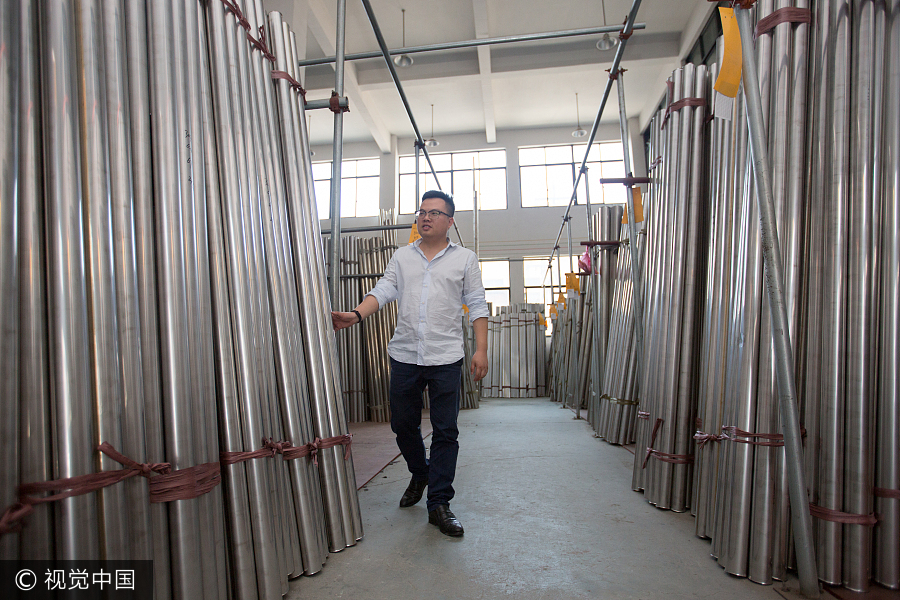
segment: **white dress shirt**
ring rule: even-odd
[[[398,249],[393,255],[383,276],[367,295],[371,295],[379,302],[379,308],[399,298],[398,320],[394,335],[388,346],[389,355],[399,362],[428,366],[451,364],[464,357],[464,343],[462,323],[462,304],[468,305],[470,321],[489,316],[478,260],[474,252],[451,242],[429,262],[420,247],[421,238],[412,244]]]

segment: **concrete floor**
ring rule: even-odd
[[[662,600],[721,597],[777,600],[791,596],[778,584],[768,587],[726,575],[709,555],[710,542],[694,537],[692,516],[657,510],[631,489],[632,453],[593,437],[589,424],[545,399],[491,399],[482,402],[481,408],[460,413],[460,453],[455,486],[457,493],[451,507],[466,529],[464,538],[448,538],[428,523],[424,500],[414,507],[400,510],[398,503],[410,476],[401,457],[359,491],[366,537],[354,547],[331,555],[320,574],[292,581],[289,598],[354,598],[360,600],[460,600],[511,597],[517,600],[570,599]]]

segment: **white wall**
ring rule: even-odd
[[[546,128],[540,129],[498,131],[496,144],[486,144],[483,133],[441,136],[435,152],[483,150],[505,148],[507,152],[507,209],[480,212],[480,259],[510,259],[511,263],[511,302],[524,302],[522,259],[532,257],[548,258],[559,235],[566,207],[522,208],[520,198],[518,160],[518,147],[526,146],[566,144],[585,141],[572,138],[570,128]],[[398,204],[398,156],[414,153],[414,138],[401,138],[392,143],[392,153],[381,155],[375,143],[344,144],[343,159],[367,158],[381,156],[381,208],[395,208]],[[573,206],[570,212],[574,254],[580,254],[583,250],[579,243],[587,239],[587,217],[583,206]],[[631,119],[629,126],[632,139],[633,170],[636,176],[646,176],[646,169],[643,148],[634,144],[642,144],[636,121]],[[465,245],[470,248],[473,243],[473,211],[456,211],[456,223]],[[599,127],[595,141],[612,141],[620,139],[619,125],[611,124]],[[379,224],[377,217],[341,219],[341,229]],[[314,160],[329,160],[332,155],[332,146],[315,146]],[[562,254],[566,256],[568,248],[568,232],[563,230],[560,245]],[[399,223],[413,223],[412,215],[398,216]],[[322,230],[330,228],[330,220],[321,220]],[[406,236],[398,233],[398,241]],[[354,235],[372,236],[376,233]],[[451,239],[458,241],[452,232]]]

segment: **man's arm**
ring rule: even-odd
[[[471,372],[476,382],[480,380],[487,374],[489,365],[487,353],[488,317],[479,317],[473,323],[473,327],[475,335],[476,346],[476,350],[472,360]]]
[[[336,331],[349,327],[358,323],[379,310],[379,302],[373,295],[366,295],[362,302],[354,309],[360,314],[359,318],[355,312],[340,312],[332,311],[331,315],[334,329]]]

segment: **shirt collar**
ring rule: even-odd
[[[449,251],[451,247],[455,247],[459,245],[455,243],[447,237],[448,245],[438,253],[435,257],[436,258]],[[424,239],[420,237],[412,243],[412,246],[424,256],[424,252],[420,248],[421,243]]]

